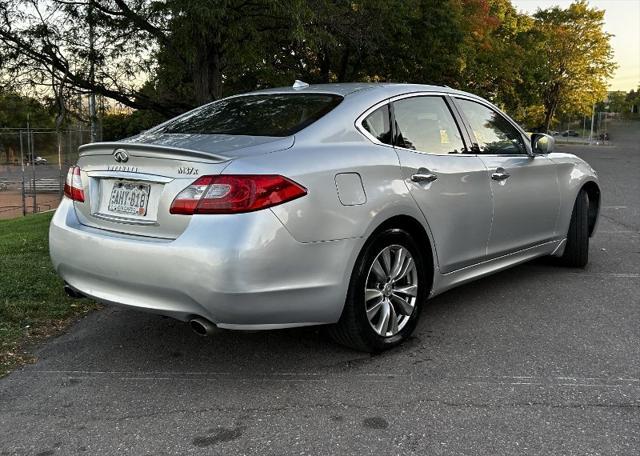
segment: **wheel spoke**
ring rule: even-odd
[[[365,302],[369,303],[367,302],[374,300],[380,300],[383,296],[382,292],[380,290],[373,288],[367,288],[365,291]]]
[[[390,277],[391,267],[391,249],[389,248],[385,248],[381,253],[379,257],[379,261],[381,261],[386,278]]]
[[[410,316],[413,312],[413,307],[408,301],[401,297],[395,294],[392,294],[391,299],[396,306],[397,306],[399,311],[404,315]]]
[[[383,306],[384,300],[379,300],[381,301],[377,302],[370,307],[366,312],[367,312],[367,316],[370,321],[377,315],[382,308]]]
[[[415,297],[417,296],[417,285],[405,285],[407,286],[395,287],[394,286],[393,293],[406,296]]]
[[[389,331],[392,335],[397,333],[398,331],[398,316],[393,306],[394,305],[390,305],[390,314]]]
[[[404,248],[400,247],[396,252],[392,270],[391,271],[390,276],[393,280],[397,280],[401,276],[399,275],[403,268],[403,266],[407,257],[407,254]]]
[[[379,256],[374,262],[372,266],[372,270],[374,273],[377,279],[381,282],[385,282],[387,278],[386,273],[381,263],[381,260]]]
[[[394,277],[394,281],[397,281],[401,279],[407,275],[415,266],[414,262],[412,257],[409,256],[406,260],[405,263],[397,275]]]
[[[384,336],[386,335],[389,322],[390,314],[390,308],[391,306],[388,300],[383,300],[380,313],[378,322],[374,328],[378,334]]]

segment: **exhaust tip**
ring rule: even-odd
[[[201,317],[197,317],[189,321],[190,326],[193,331],[197,334],[204,337],[212,335],[217,329],[215,325],[209,321]]]
[[[74,289],[69,285],[65,283],[64,287],[64,291],[66,294],[68,296],[75,299],[80,299],[85,297],[85,295]]]

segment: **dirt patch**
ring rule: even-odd
[[[23,212],[21,190],[7,190],[5,191],[0,191],[0,219],[9,219],[22,216]],[[42,193],[36,195],[36,212],[41,212],[57,208],[60,201],[60,197],[58,193]],[[33,213],[33,196],[27,195],[25,200],[26,204],[26,213],[29,214]]]

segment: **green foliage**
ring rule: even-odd
[[[133,136],[158,124],[165,120],[161,114],[148,110],[139,110],[131,112],[111,113],[105,114],[102,118],[102,140],[107,141],[114,141],[119,140]]]
[[[17,84],[58,86],[58,93],[92,91],[130,107],[168,117],[220,97],[264,87],[288,85],[298,78],[310,83],[358,81],[387,81],[444,84],[483,95],[522,119],[532,120],[537,128],[547,128],[556,115],[571,115],[587,112],[592,103],[606,96],[606,82],[614,68],[608,34],[602,30],[603,12],[589,7],[586,0],[578,0],[566,9],[556,7],[538,11],[534,16],[518,13],[509,0],[113,0],[89,3],[62,0],[1,0],[7,12],[0,20],[0,52],[5,71]],[[109,129],[104,137],[119,137],[146,127],[147,116],[131,119],[132,127],[117,124],[122,114],[104,120]],[[88,24],[92,24],[97,38],[93,52],[88,46]],[[89,61],[95,63],[95,78],[91,77]],[[545,114],[539,120],[540,106]]]
[[[623,91],[614,91],[608,93],[608,111],[615,113],[624,113],[630,111],[632,104],[632,98],[627,99],[629,94]]]
[[[534,15],[535,23],[531,34],[539,50],[533,57],[532,63],[539,69],[535,73],[533,91],[540,99],[545,109],[544,129],[548,129],[556,112],[563,113],[589,114],[593,103],[606,97],[607,82],[616,66],[612,61],[613,53],[610,43],[610,35],[603,31],[604,11],[589,7],[586,0],[578,0],[566,9],[556,7],[539,11]]]
[[[29,216],[17,219],[0,221],[0,376],[26,356],[19,345],[35,338],[47,335],[63,325],[65,320],[93,308],[95,305],[86,300],[79,301],[70,299],[64,294],[62,281],[54,271],[49,258],[48,239],[48,229],[52,214],[48,213]]]
[[[44,105],[35,99],[14,93],[4,93],[0,92],[0,128],[26,128],[28,121],[32,126],[36,125],[40,128],[54,127],[54,116],[50,107]]]

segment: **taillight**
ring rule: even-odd
[[[298,184],[280,175],[219,175],[215,176],[202,176],[178,194],[171,205],[170,214],[223,214],[249,212],[271,207],[298,198],[307,194],[307,190]]]
[[[80,172],[80,167],[76,166],[72,166],[68,171],[64,188],[64,195],[75,201],[84,202],[84,194]]]

